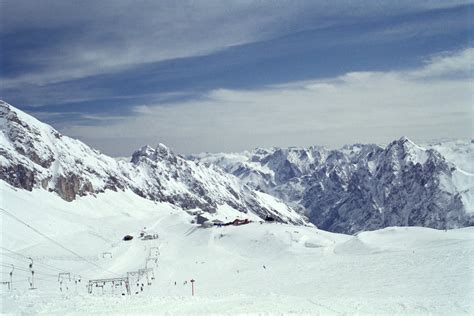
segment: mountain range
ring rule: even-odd
[[[79,141],[63,135],[50,126],[2,101],[0,107],[0,179],[17,188],[28,190],[47,190],[70,202],[85,195],[98,195],[107,190],[132,192],[139,197],[159,202],[165,202],[189,212],[202,212],[209,215],[222,214],[263,219],[272,216],[276,221],[302,225],[312,224],[327,231],[354,234],[360,231],[377,229],[390,226],[419,226],[444,229],[474,225],[474,170],[470,169],[474,148],[473,142],[446,142],[421,147],[404,136],[385,146],[370,144],[347,145],[337,150],[315,146],[304,148],[261,148],[240,153],[207,153],[185,157],[176,154],[162,144],[153,147],[145,146],[135,151],[129,161],[109,157]]]
[[[155,147],[145,146],[134,152],[130,162],[115,159],[107,156],[79,141],[63,135],[50,126],[39,121],[25,113],[4,102],[0,102],[0,179],[15,187],[31,191],[41,189],[57,194],[66,201],[72,201],[82,196],[100,194],[106,190],[121,191],[130,190],[140,197],[159,202],[166,202],[184,210],[201,211],[210,215],[219,212],[227,212],[231,217],[236,216],[264,218],[269,216],[277,221],[298,224],[307,224],[306,218],[271,196],[257,191],[241,183],[235,176],[226,173],[218,168],[191,161],[175,154],[163,144],[159,144]]]
[[[347,145],[339,149],[330,150],[323,147],[255,149],[247,152],[228,154],[208,154],[192,155],[188,158],[210,165],[215,165],[236,176],[246,185],[280,198],[299,212],[307,215],[311,222],[320,228],[328,231],[354,234],[360,231],[373,230],[390,226],[419,226],[444,229],[468,226],[473,225],[474,199],[474,175],[469,167],[473,160],[474,146],[473,142],[462,141],[439,143],[422,147],[403,137],[385,146],[370,144]],[[444,152],[451,160],[446,159],[440,152]],[[461,169],[458,165],[468,170]]]

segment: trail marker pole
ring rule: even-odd
[[[195,280],[193,279],[190,280],[192,287],[192,296],[194,296],[194,284]]]
[[[12,269],[9,274],[10,278],[10,286],[12,290],[13,288],[13,279],[14,265],[12,264],[11,263]]]
[[[29,266],[31,273],[32,277],[31,275],[30,290],[35,289],[34,284],[34,276],[33,263],[34,263],[32,258],[30,257],[27,259],[31,260],[31,264],[30,262]]]

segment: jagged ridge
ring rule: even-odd
[[[161,143],[155,148],[146,145],[134,153],[131,162],[118,161],[100,153],[77,140],[62,135],[50,126],[43,123],[4,102],[0,102],[0,179],[16,187],[28,190],[42,188],[58,194],[67,201],[72,201],[78,196],[101,193],[106,190],[124,190],[128,189],[145,198],[162,202],[168,202],[184,209],[199,209],[213,214],[222,205],[227,205],[237,211],[245,213],[250,212],[262,217],[271,216],[280,221],[302,224],[306,223],[305,218],[270,196],[263,196],[247,186],[241,184],[237,178],[217,168],[209,167],[193,161],[189,161],[175,154]]]
[[[253,151],[235,154],[200,154],[189,158],[211,165],[216,165],[239,177],[243,183],[280,198],[296,209],[306,213],[312,222],[320,228],[334,232],[355,233],[359,231],[377,229],[389,226],[423,226],[441,229],[474,225],[472,198],[474,187],[474,176],[459,169],[453,163],[449,162],[436,150],[422,148],[404,136],[385,147],[358,144],[346,146],[338,150],[329,150],[322,147],[257,149]]]

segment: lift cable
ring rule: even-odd
[[[34,280],[40,280],[48,282],[58,282],[58,277],[55,275],[46,275],[35,271],[34,276]],[[31,272],[29,271],[19,271],[15,270],[17,275],[18,275],[21,277],[29,277],[31,276]],[[15,283],[16,283],[21,281],[25,279],[21,279],[19,280],[15,279]],[[39,274],[39,278],[38,276]]]
[[[38,268],[61,272],[67,273],[71,273],[73,275],[77,276],[81,276],[81,275],[56,267],[52,265],[41,262],[39,262],[35,261],[35,266],[39,265],[41,266]],[[0,246],[0,249],[3,250],[7,251],[17,256],[24,258],[23,260],[28,260],[29,263],[29,257],[19,253]],[[2,253],[1,255],[7,256],[11,258],[17,260],[21,260],[13,256],[6,253]],[[42,266],[44,266],[45,267],[40,267]]]
[[[0,207],[0,211],[26,226],[38,234],[42,236],[58,246],[59,247],[65,250],[79,258],[84,261],[102,270],[117,276],[121,276],[120,275],[101,266],[96,263],[89,260],[83,257],[76,252],[64,246],[58,242],[46,235],[41,232],[27,223],[17,217],[6,210]]]
[[[39,272],[35,270],[34,273],[36,274],[40,274],[45,276],[49,276],[52,277],[57,278],[57,276],[56,274],[52,274],[48,273]],[[24,272],[31,273],[31,270],[21,268],[17,267],[15,267],[16,274],[19,271]],[[12,264],[6,264],[0,263],[0,267],[1,266],[8,268],[11,268]]]

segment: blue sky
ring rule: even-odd
[[[474,4],[470,1],[272,1],[44,1],[1,1],[1,98],[13,105],[52,125],[67,135],[78,138],[110,155],[129,155],[135,149],[146,144],[164,143],[181,153],[208,151],[236,151],[261,146],[303,146],[320,144],[332,147],[355,142],[387,142],[404,134],[420,142],[441,138],[473,138],[472,114],[473,14]]]

